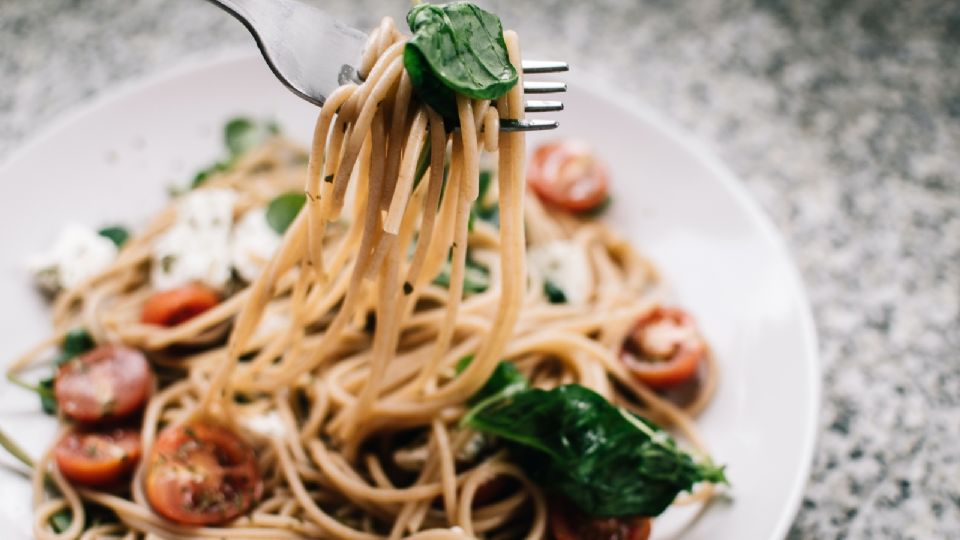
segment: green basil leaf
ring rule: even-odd
[[[63,353],[72,357],[87,352],[95,347],[95,343],[92,337],[86,329],[82,328],[76,328],[66,333],[62,345],[62,349]]]
[[[266,214],[266,218],[269,225],[279,234],[284,234],[287,229],[297,216],[304,205],[306,200],[305,194],[301,192],[290,192],[282,194],[271,200],[267,207]]]
[[[471,207],[468,223],[468,230],[472,232],[474,227],[475,222],[478,218],[499,228],[499,205],[495,202],[489,206],[486,201],[486,195],[492,183],[492,174],[490,171],[482,170],[479,175],[479,195]]]
[[[471,354],[460,358],[455,366],[455,374],[460,375],[471,364],[475,356]]]
[[[36,393],[40,400],[42,410],[46,413],[50,414],[54,414],[56,410],[56,403],[53,389],[54,383],[53,377],[39,381],[37,385],[33,385],[21,379],[12,373],[8,373],[7,376],[8,381],[28,391]]]
[[[501,399],[528,388],[528,383],[523,375],[514,364],[506,361],[501,361],[485,383],[467,402],[471,405],[477,405],[493,398]],[[468,355],[461,358],[455,366],[456,375],[459,375],[468,368],[474,359],[474,355]]]
[[[196,173],[191,182],[190,188],[194,189],[200,186],[211,176],[216,173],[229,169],[230,163],[226,161],[218,161],[203,169],[202,169]]]
[[[268,139],[280,132],[276,122],[258,122],[246,117],[239,117],[231,120],[224,126],[224,141],[231,157],[235,158],[262,144]]]
[[[543,288],[545,296],[551,304],[561,304],[567,302],[566,296],[563,290],[547,278],[544,282]]]
[[[514,364],[505,361],[501,361],[482,388],[473,396],[468,400],[468,404],[475,405],[492,398],[501,399],[509,396],[528,388],[527,381]]]
[[[88,351],[95,347],[95,343],[91,335],[84,328],[77,328],[70,331],[66,334],[62,343],[60,353],[54,360],[55,365],[59,366],[75,357]]]
[[[482,202],[484,199],[491,185],[493,176],[491,171],[487,170],[481,170],[479,174],[478,182],[479,186],[479,194],[477,200]]]
[[[49,377],[39,381],[37,388],[37,394],[38,394],[43,412],[52,415],[56,414],[57,408],[57,403],[54,391],[54,377]]]
[[[63,508],[50,516],[49,521],[51,527],[56,533],[60,533],[68,529],[72,522],[72,512],[67,508]]]
[[[510,63],[500,20],[495,15],[467,2],[457,2],[443,5],[419,4],[408,12],[407,21],[413,35],[404,48],[404,65],[419,96],[447,120],[457,120],[455,92],[474,99],[495,99],[503,95],[517,83],[518,75],[514,66]]]
[[[86,531],[93,527],[114,523],[119,523],[119,520],[115,513],[99,505],[89,503],[84,505],[85,521],[82,531]],[[69,528],[72,523],[73,516],[69,508],[64,508],[50,516],[49,521],[51,528],[58,533],[62,532]]]
[[[475,294],[485,292],[490,284],[489,270],[485,267],[480,265],[469,258],[466,264],[464,275],[464,289],[465,293]]]
[[[64,337],[59,355],[54,360],[55,366],[59,366],[84,353],[94,348],[95,343],[91,335],[84,328],[78,328],[70,331]],[[40,380],[35,387],[9,374],[7,379],[23,388],[34,392],[38,395],[43,412],[53,415],[57,410],[57,404],[54,387],[55,383],[55,372],[54,375]]]
[[[580,385],[572,384],[550,389],[526,389],[479,403],[465,416],[465,424],[478,431],[498,437],[505,442],[510,452],[510,459],[518,463],[532,478],[548,490],[568,498],[586,514],[594,517],[655,516],[663,512],[681,491],[690,491],[697,482],[726,482],[723,468],[708,462],[696,463],[690,455],[679,449],[673,439],[650,422],[615,407],[598,394]]]
[[[262,144],[268,139],[280,133],[279,126],[273,121],[257,121],[244,117],[237,117],[227,122],[224,127],[224,142],[230,157],[215,162],[197,172],[191,181],[190,188],[194,189],[202,185],[210,176],[230,169],[238,157]]]
[[[465,296],[469,294],[477,294],[486,291],[490,284],[489,270],[485,267],[474,261],[468,256],[465,263],[463,294]],[[449,288],[450,284],[450,273],[452,269],[449,261],[445,263],[440,272],[433,280],[433,284],[443,287]]]
[[[472,207],[468,217],[468,232],[473,232],[477,215],[474,209]]]
[[[432,150],[432,146],[429,142],[429,136],[426,144],[424,144],[418,157],[418,160],[414,176],[414,182],[411,191],[415,190],[424,177],[430,165]]]
[[[98,234],[109,239],[119,248],[123,246],[129,238],[130,235],[128,230],[124,227],[120,226],[110,226],[102,228],[98,232]]]

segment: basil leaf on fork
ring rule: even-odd
[[[412,83],[420,98],[446,119],[455,121],[457,117],[455,92],[474,99],[495,99],[505,94],[519,81],[518,73],[509,60],[500,20],[497,16],[466,1],[442,5],[420,4],[411,9],[407,16],[408,25],[413,33],[404,50],[404,64]]]

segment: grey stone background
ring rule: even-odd
[[[485,1],[523,35],[528,50],[548,50],[574,64],[585,65],[644,102],[655,106],[708,144],[730,165],[779,226],[800,266],[812,300],[821,341],[825,387],[820,436],[813,474],[790,538],[960,538],[960,50],[960,3],[953,0],[676,0],[540,1]],[[239,24],[198,0],[0,0],[0,157],[64,111],[120,82],[173,65],[183,56],[251,43]],[[359,27],[370,27],[382,13],[403,14],[406,1],[321,1],[332,12]]]

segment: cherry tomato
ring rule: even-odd
[[[197,283],[193,283],[185,286],[155,293],[147,299],[143,306],[141,317],[143,323],[169,327],[178,325],[200,314],[217,305],[220,301],[218,294],[207,286]]]
[[[58,407],[69,417],[77,421],[90,423],[127,417],[141,409],[149,397],[152,385],[152,374],[145,356],[138,350],[116,345],[104,345],[96,348],[61,365],[57,372],[54,389]]]
[[[146,497],[154,511],[169,520],[186,525],[215,525],[224,523],[248,511],[261,495],[263,488],[253,449],[228,428],[211,423],[192,422],[187,424],[170,426],[162,431],[149,455],[144,481]]]
[[[612,518],[590,518],[586,516],[571,504],[566,502],[555,501],[550,504],[549,524],[554,540],[647,540],[651,532],[651,521],[648,517],[639,516]]]
[[[700,364],[706,353],[706,345],[698,332],[693,318],[686,312],[677,308],[659,307],[639,320],[621,353],[621,359],[637,379],[655,389],[663,389],[679,385],[695,377]]]
[[[124,428],[115,428],[104,432],[91,432],[73,431],[61,438],[54,449],[54,456],[60,472],[73,483],[89,487],[101,487],[113,485],[129,475],[133,470],[141,456],[141,439],[139,430]]]
[[[571,212],[586,212],[594,209],[604,203],[608,196],[608,173],[604,164],[596,159],[588,146],[581,142],[569,140],[561,140],[542,145],[535,150],[528,166],[528,181],[540,198],[547,202]]]

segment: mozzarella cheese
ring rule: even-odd
[[[115,260],[118,251],[116,245],[109,239],[100,235],[95,231],[82,225],[70,223],[61,231],[50,251],[30,257],[27,264],[29,270],[33,275],[38,285],[47,292],[54,293],[62,289],[70,289],[106,268]]]
[[[591,293],[592,281],[592,272],[589,261],[584,250],[572,242],[558,240],[535,246],[528,250],[527,256],[530,269],[562,290],[568,303],[572,305],[580,305],[586,302]]]
[[[151,279],[154,288],[161,290],[182,286],[192,282],[199,281],[215,289],[222,289],[227,283],[231,275],[231,261],[229,245],[236,193],[228,189],[201,189],[184,196],[179,203],[176,221],[153,245],[153,265]]]
[[[231,237],[230,250],[231,263],[241,278],[248,282],[253,282],[262,271],[281,244],[281,237],[268,223],[266,217],[266,209],[262,207],[249,211],[239,220],[234,229]]]
[[[244,425],[250,430],[265,436],[280,438],[284,436],[286,432],[285,426],[277,411],[270,411],[264,414],[244,418]]]

